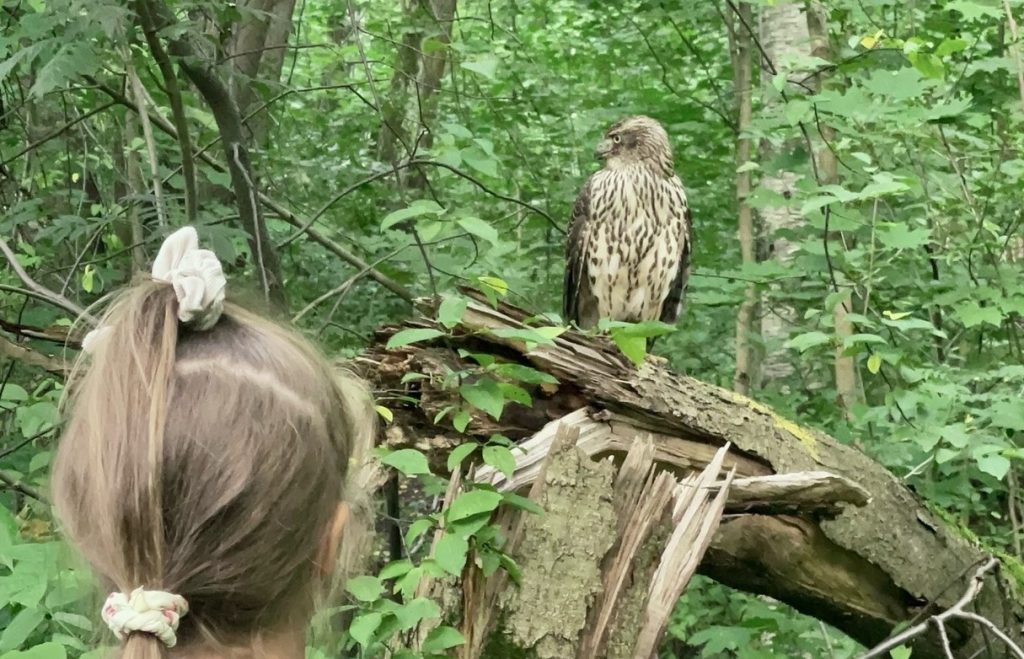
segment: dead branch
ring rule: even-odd
[[[999,638],[1018,659],[1024,659],[1024,650],[988,619],[975,613],[965,610],[966,606],[974,601],[983,589],[985,574],[997,566],[997,558],[991,557],[974,573],[967,590],[955,604],[941,613],[933,616],[876,646],[863,655],[859,659],[869,659],[882,656],[890,650],[906,643],[912,639],[925,633],[931,624],[939,630],[944,652],[949,659],[954,659],[954,654],[946,630],[946,622],[958,618],[979,624]]]

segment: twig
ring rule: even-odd
[[[930,625],[937,625],[944,650],[949,658],[954,657],[944,625],[948,620],[957,618],[978,623],[1001,639],[1018,659],[1024,659],[1024,651],[1003,632],[998,629],[991,621],[975,613],[965,610],[965,607],[975,599],[983,588],[985,574],[998,565],[997,559],[991,556],[974,574],[965,593],[954,605],[941,613],[934,615],[876,646],[860,657],[860,659],[870,659],[883,656],[891,650],[924,633]]]
[[[197,186],[190,134],[179,84],[169,57],[157,34],[152,12],[146,0],[137,0],[137,11],[147,43],[161,73],[171,108],[172,119],[177,131],[177,136],[182,162],[181,169],[184,180],[186,219],[189,224],[196,222],[198,209]]]
[[[0,168],[2,168],[45,143],[60,136],[65,132],[79,123],[88,119],[91,117],[104,111],[115,105],[115,101],[111,101],[79,116],[25,147],[20,151],[0,163]]]
[[[49,289],[36,282],[24,269],[18,261],[16,256],[4,239],[0,237],[0,250],[6,258],[9,264],[24,284],[39,297],[78,316],[83,317],[92,322],[96,322],[94,318],[86,313],[84,309],[64,296]]]
[[[335,288],[323,294],[312,301],[296,314],[292,319],[292,323],[297,323],[310,311],[324,301],[335,295],[344,293],[361,278],[381,263],[392,258],[409,246],[407,245],[402,245],[351,276]]]
[[[49,503],[48,499],[33,487],[25,484],[7,475],[2,471],[0,471],[0,484],[5,486],[22,494],[46,504]]]
[[[132,91],[132,95],[138,107],[138,114],[141,120],[145,144],[146,144],[158,220],[160,227],[166,227],[168,223],[166,209],[164,203],[155,143],[151,124],[146,106],[145,94],[142,84],[130,62],[126,60],[126,68]]]
[[[358,268],[363,268],[368,265],[364,260],[320,233],[311,227],[306,228],[307,222],[287,208],[261,191],[255,191],[259,202],[271,210],[282,220],[298,228],[303,228],[306,235],[343,260]],[[415,297],[408,289],[375,268],[369,272],[369,276],[397,296],[410,304],[414,303]],[[109,86],[96,82],[99,89],[129,109],[137,111],[136,107],[122,94]],[[161,130],[171,136],[177,136],[174,127],[165,119],[159,115],[152,115],[155,125]],[[200,157],[205,163],[221,173],[227,171],[225,165],[215,160],[204,152]],[[95,80],[86,76],[90,82]]]
[[[62,376],[67,374],[68,368],[62,359],[49,356],[18,344],[0,334],[0,355],[8,357]]]

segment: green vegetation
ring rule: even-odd
[[[654,351],[689,376],[733,388],[738,350],[750,359],[748,396],[790,418],[854,444],[891,469],[947,518],[1000,554],[1021,559],[1020,461],[1024,458],[1024,236],[1020,192],[1024,183],[1024,80],[1016,20],[1024,20],[1024,2],[988,0],[835,0],[803,22],[803,41],[785,49],[779,13],[805,3],[599,0],[249,1],[0,0],[0,234],[11,250],[0,273],[0,659],[99,657],[95,592],[65,551],[46,501],[48,462],[57,439],[64,366],[82,333],[75,319],[147,264],[168,229],[192,221],[225,264],[232,292],[258,306],[273,304],[338,356],[351,357],[367,345],[376,326],[409,316],[413,297],[439,295],[438,322],[453,328],[466,308],[455,287],[465,285],[538,312],[540,329],[509,337],[543,344],[559,333],[564,231],[578,187],[596,167],[591,154],[605,127],[626,114],[648,114],[666,125],[693,212],[695,243],[687,309],[675,330],[659,338]],[[529,505],[481,486],[463,494],[447,512],[402,520],[407,544],[447,524],[440,555],[393,562],[348,583],[346,602],[321,614],[350,616],[347,635],[318,641],[310,656],[335,656],[343,646],[365,652],[438,610],[436,602],[414,595],[420,577],[457,574],[472,546],[487,570],[516,570],[487,518],[500,505]],[[679,603],[663,656],[855,657],[855,643],[786,607],[700,580]],[[545,375],[474,354],[479,370],[450,374],[465,406],[438,411],[438,420],[463,429],[474,407],[499,420],[506,402],[531,403],[520,383],[541,384]],[[390,452],[383,461],[435,495],[445,490],[420,453]],[[448,467],[474,459],[508,471],[512,453],[507,439],[496,434],[488,445],[455,449]],[[746,261],[738,238],[737,180],[751,175],[755,230]],[[231,91],[245,148],[224,150],[232,114],[204,88],[203,75]],[[641,359],[644,340],[665,328],[607,326],[626,355]],[[736,82],[744,65],[752,65],[752,120],[743,122]],[[737,315],[745,300],[755,302],[747,347],[736,348]],[[440,627],[426,643],[436,654],[461,641],[454,628]],[[392,346],[438,337],[439,329],[395,334]],[[378,410],[386,423],[397,401],[381,391]],[[754,148],[749,160],[736,160],[737,136]]]

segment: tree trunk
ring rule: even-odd
[[[736,203],[738,219],[738,234],[743,264],[752,264],[756,263],[756,246],[757,236],[752,209],[747,203],[751,190],[751,172],[746,166],[752,159],[752,139],[744,133],[749,130],[752,114],[752,34],[742,26],[753,25],[753,11],[749,4],[741,3],[738,7],[737,23],[729,26],[730,52],[732,56],[737,122],[737,134],[735,150],[736,174]],[[736,336],[736,364],[733,390],[743,394],[760,387],[761,353],[759,338],[755,329],[755,319],[759,317],[760,307],[759,293],[754,283],[750,283],[745,288],[743,301],[737,313]]]
[[[706,468],[722,445],[731,444],[722,468],[735,470],[736,478],[824,471],[862,486],[871,498],[861,508],[855,500],[832,517],[818,513],[754,510],[722,521],[699,570],[732,587],[772,596],[839,628],[867,645],[887,637],[895,626],[920,614],[929,615],[954,604],[986,554],[944,523],[886,469],[857,450],[819,432],[800,426],[746,397],[668,371],[649,361],[638,370],[604,339],[586,338],[571,330],[548,342],[526,330],[527,312],[503,304],[497,309],[473,300],[451,337],[389,350],[377,347],[360,360],[364,373],[380,389],[417,401],[396,406],[387,441],[393,448],[414,446],[426,452],[436,473],[445,473],[446,452],[465,439],[432,421],[444,408],[463,406],[458,391],[445,384],[452,371],[473,378],[475,362],[461,355],[492,353],[502,362],[523,364],[553,376],[558,383],[527,386],[533,405],[506,404],[499,420],[474,411],[465,434],[484,441],[496,432],[519,440],[550,433],[553,419],[576,425],[580,434],[579,449],[599,460],[611,455],[618,464],[639,436],[651,434],[657,465],[678,475]],[[1024,608],[1006,580],[1007,573],[988,577],[975,609],[1020,642]],[[509,612],[503,611],[482,631],[477,624],[469,628],[504,651],[530,645],[532,636],[513,640],[499,628]],[[979,627],[950,625],[950,641],[962,657],[986,646]],[[557,611],[566,605],[564,586],[553,583],[548,600],[530,603],[533,609]],[[914,658],[944,657],[935,633],[914,644]],[[394,331],[394,327],[377,333],[380,347]],[[425,377],[403,383],[403,376],[412,371]],[[427,320],[411,321],[413,327],[434,326]],[[583,503],[572,509],[577,516],[588,510]],[[604,484],[609,501],[618,492]],[[463,584],[465,594],[480,584]],[[594,546],[591,551],[601,555],[608,549]],[[530,442],[524,442],[527,455],[534,454]],[[533,335],[534,346],[523,343]]]
[[[436,93],[440,88],[447,62],[456,5],[456,0],[406,0],[403,6],[407,24],[395,59],[394,72],[387,96],[383,101],[382,124],[378,140],[378,154],[381,161],[396,164],[404,157],[412,157],[417,146],[429,147],[433,142],[430,130],[437,106]],[[408,127],[412,123],[423,136],[412,134]],[[436,40],[435,44],[426,44],[429,39]]]
[[[773,79],[783,63],[794,56],[809,54],[809,38],[803,2],[785,1],[761,7],[760,41],[767,61],[762,61],[761,80],[766,113],[776,112],[783,100],[773,87]],[[795,245],[779,233],[801,225],[803,220],[789,202],[795,193],[798,176],[794,171],[779,170],[766,173],[761,180],[762,186],[781,197],[776,206],[762,209],[761,215],[772,257],[783,262],[791,260]],[[762,334],[767,352],[763,371],[766,380],[788,377],[794,370],[789,354],[781,347],[795,319],[795,310],[787,304],[774,303],[766,311],[762,321]],[[761,149],[763,163],[769,163],[777,156],[791,152],[799,146],[799,141],[795,138],[777,146],[765,140]]]
[[[833,312],[834,330],[840,345],[836,348],[834,363],[835,382],[838,400],[847,418],[852,419],[854,407],[864,401],[855,358],[844,354],[843,340],[854,333],[853,325],[848,319],[853,303],[852,295],[848,295],[836,303]],[[808,8],[807,23],[811,44],[811,54],[827,61],[832,61],[834,52],[828,32],[826,8],[815,1]],[[819,186],[839,183],[837,159],[831,148],[835,133],[832,127],[823,121],[817,124],[822,142],[815,156],[817,161]],[[830,232],[827,238],[835,250],[847,248],[847,239],[837,232]],[[813,82],[819,91],[828,86],[828,73],[821,72]],[[841,276],[836,272],[835,277]]]

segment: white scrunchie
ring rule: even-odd
[[[198,330],[210,329],[222,315],[226,282],[221,263],[212,251],[199,248],[196,230],[190,226],[185,226],[166,238],[151,269],[153,280],[172,284],[179,302],[178,317],[180,321],[191,324]]]
[[[176,633],[180,619],[189,611],[187,601],[181,596],[162,591],[149,591],[139,587],[128,596],[121,592],[110,593],[102,609],[102,618],[119,640],[124,641],[130,633],[140,632],[154,635],[169,648],[174,647],[177,641]]]
[[[171,284],[174,288],[179,303],[178,318],[198,330],[209,330],[219,319],[223,311],[226,281],[221,264],[213,251],[198,248],[198,237],[194,227],[186,226],[172,234],[164,241],[153,265],[151,273],[153,280]],[[110,326],[100,326],[87,333],[82,340],[81,347],[87,353],[94,353],[100,344],[105,342],[110,330]]]

